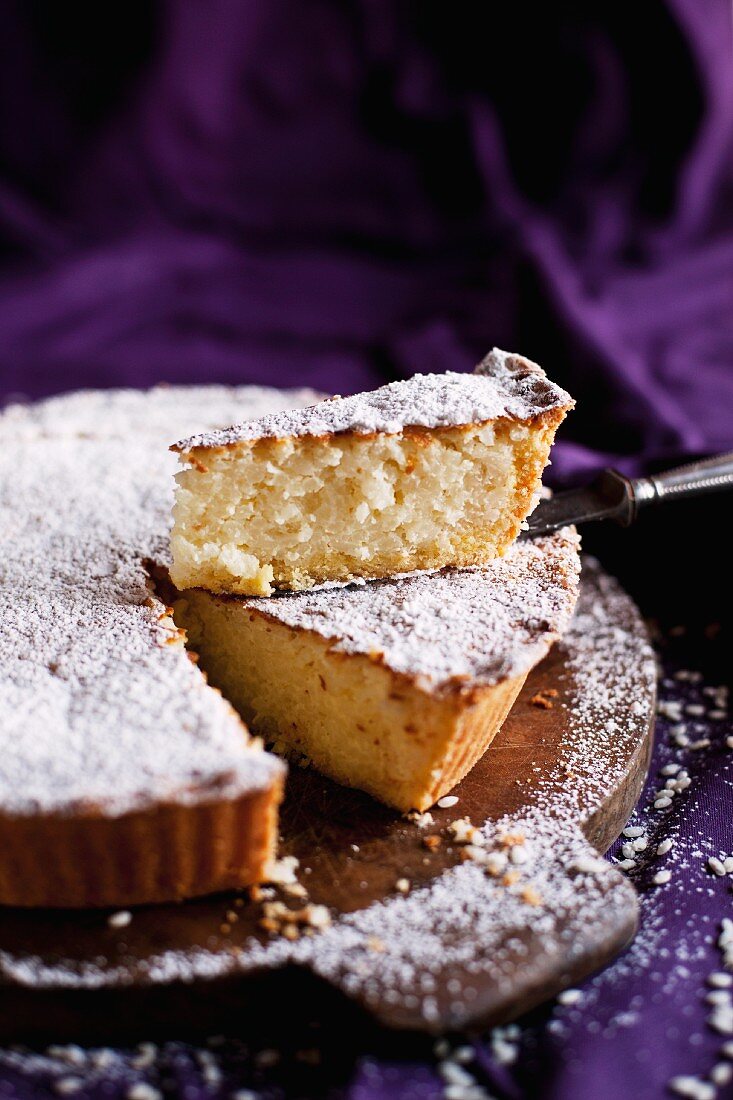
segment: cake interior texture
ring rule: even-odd
[[[564,410],[547,410],[538,424],[509,420],[428,431],[415,428],[396,434],[342,434],[331,437],[261,438],[242,446],[190,452],[191,465],[179,473],[172,546],[172,579],[179,588],[198,586],[219,592],[270,595],[274,588],[304,589],[326,581],[385,576],[408,569],[422,570],[487,561],[505,551],[533,506],[555,432]]]
[[[367,791],[378,799],[403,811],[428,808],[456,784],[487,748],[522,687],[527,674],[515,677],[469,701],[458,692],[439,697],[421,691],[363,655],[331,654],[328,642],[311,634],[304,634],[252,612],[243,619],[233,601],[193,589],[176,605],[176,618],[185,628],[211,683],[220,687],[251,728],[261,734],[280,755],[308,763],[338,782]]]

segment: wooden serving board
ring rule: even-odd
[[[492,747],[454,792],[457,804],[433,811],[434,824],[422,828],[360,793],[340,787],[309,770],[292,768],[282,818],[281,855],[295,855],[311,902],[328,906],[334,922],[326,931],[291,942],[261,930],[262,904],[229,895],[136,910],[127,927],[111,927],[104,912],[0,910],[0,1037],[69,1038],[86,1041],[225,1029],[276,1004],[279,1015],[323,1002],[340,1013],[358,1011],[392,1028],[434,1031],[505,1022],[606,964],[634,935],[638,898],[623,874],[597,858],[618,836],[642,789],[650,755],[655,696],[653,659],[643,624],[633,603],[594,562],[585,562],[578,610],[571,632],[534,671]],[[465,816],[486,830],[486,849],[508,856],[507,872],[493,876],[450,837],[449,823]],[[405,894],[396,885],[405,878],[410,884]]]

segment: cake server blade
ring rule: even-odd
[[[558,493],[548,499],[541,501],[527,520],[527,529],[522,536],[531,538],[550,533],[570,524],[578,525],[597,520],[611,519],[623,526],[628,526],[635,520],[641,507],[666,500],[685,499],[710,492],[733,489],[733,452],[696,461],[646,478],[630,479],[612,469],[605,469],[587,486]]]

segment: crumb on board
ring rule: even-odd
[[[530,700],[530,704],[541,709],[553,709],[554,705],[553,700],[558,697],[558,691],[552,688],[540,690],[533,695]]]

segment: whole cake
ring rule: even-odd
[[[251,737],[234,709],[204,678],[153,579],[170,565],[169,532],[174,460],[166,449],[171,440],[204,425],[214,427],[314,402],[310,391],[202,388],[83,394],[10,409],[0,416],[0,526],[4,548],[0,576],[0,903],[49,906],[123,905],[178,898],[246,885],[267,877],[286,766]],[[236,704],[269,736],[314,758],[318,753],[303,738],[307,675],[298,694],[296,680],[307,667],[308,647],[320,644],[332,694],[341,697],[343,735],[351,751],[359,751],[377,775],[383,750],[377,737],[361,738],[356,718],[360,709],[372,720],[372,670],[407,688],[400,718],[419,700],[435,714],[453,697],[479,712],[489,690],[495,691],[497,715],[520,679],[562,630],[572,609],[577,555],[573,537],[563,534],[543,543],[517,545],[497,568],[439,579],[449,606],[448,651],[424,630],[430,617],[439,618],[444,601],[426,598],[420,578],[393,582],[395,598],[376,595],[371,611],[363,589],[307,595],[299,612],[282,597],[257,606],[236,605],[235,624],[245,615],[265,631],[252,630],[251,658],[261,664],[245,673],[262,694],[239,698],[245,664],[242,653],[228,687]],[[441,710],[435,726],[445,776],[463,774],[472,749],[468,710],[454,719]],[[202,612],[186,594],[197,641],[215,679],[217,605]],[[486,614],[486,631],[459,662],[458,619]],[[390,761],[410,752],[416,734],[407,720],[390,736]],[[284,734],[285,717],[264,699],[278,681],[286,691],[294,733]],[[483,664],[480,652],[492,624],[502,624],[498,643]],[[406,787],[393,796],[386,784],[373,792],[402,806]],[[356,764],[350,782],[366,782]],[[344,629],[353,599],[353,630]],[[332,710],[322,728],[336,729]],[[324,771],[339,772],[323,755]],[[414,784],[416,804],[424,782]]]
[[[535,501],[556,429],[574,403],[568,394],[550,382],[540,367],[524,358],[494,349],[474,372],[420,375],[351,397],[331,399],[305,409],[275,413],[224,431],[204,432],[175,445],[188,467],[179,474],[172,542],[172,579],[178,587],[200,587],[228,593],[268,595],[275,589],[307,589],[322,582],[384,577],[407,571],[482,564],[506,551]]]

